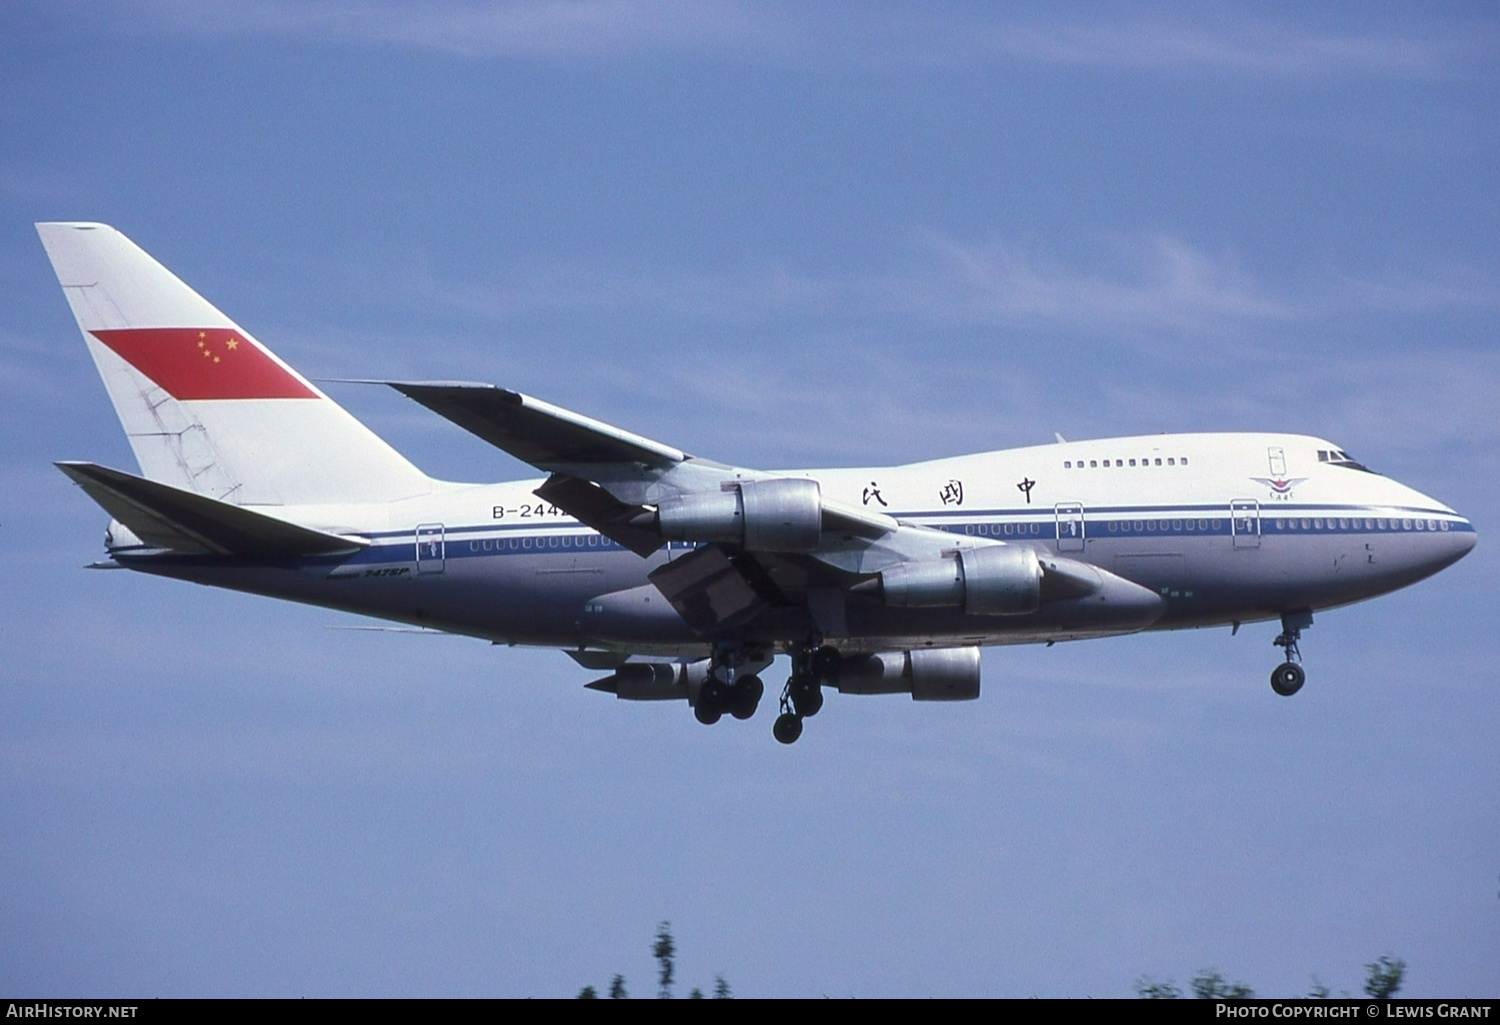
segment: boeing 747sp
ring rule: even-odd
[[[971,700],[980,694],[980,648],[1279,619],[1283,660],[1270,677],[1277,694],[1293,695],[1305,682],[1297,641],[1316,611],[1381,595],[1425,578],[1464,556],[1477,539],[1469,521],[1441,503],[1366,468],[1329,440],[1276,433],[1158,435],[1051,444],[895,466],[766,472],[711,461],[499,386],[458,382],[383,382],[548,476],[543,479],[478,485],[429,478],[314,385],[112,227],[88,223],[38,224],[41,239],[139,463],[139,475],[80,461],[57,465],[113,517],[104,539],[110,562],[133,570],[334,608],[502,643],[556,647],[604,677],[586,685],[627,700],[684,700],[702,723],[753,716],[764,692],[760,676],[780,654],[791,660],[773,732],[783,744],[795,741],[829,689],[856,694],[908,693],[916,700]]]

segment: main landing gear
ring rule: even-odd
[[[1284,612],[1281,618],[1282,632],[1272,643],[1284,650],[1286,660],[1273,671],[1270,678],[1271,687],[1279,696],[1290,696],[1296,694],[1304,685],[1306,677],[1305,671],[1300,664],[1301,658],[1298,646],[1301,630],[1310,627],[1313,621],[1311,611]]]
[[[726,712],[738,720],[747,720],[754,715],[764,692],[764,686],[756,673],[770,664],[770,657],[735,649],[723,652],[714,657],[708,673],[700,687],[694,707],[694,716],[705,725],[715,725]]]
[[[803,720],[817,714],[823,704],[822,685],[836,683],[842,660],[836,648],[827,645],[817,646],[809,644],[792,651],[793,671],[783,691],[780,701],[781,713],[773,725],[773,735],[782,744],[793,744],[802,734]]]

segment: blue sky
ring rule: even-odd
[[[0,991],[41,995],[568,995],[622,971],[635,994],[650,993],[655,923],[674,922],[683,991],[723,973],[740,994],[762,996],[1128,995],[1137,976],[1185,979],[1207,966],[1273,995],[1359,988],[1363,963],[1389,951],[1409,960],[1411,995],[1500,993],[1500,766],[1493,592],[1500,309],[1500,20],[1488,5],[1085,5],[818,5],[714,3],[161,3],[11,3],[0,14],[0,524],[7,552],[0,667]],[[556,652],[495,649],[468,640],[340,630],[352,617],[80,566],[99,556],[104,515],[48,464],[63,457],[134,466],[30,224],[59,218],[112,222],[309,376],[491,379],[712,458],[759,466],[860,465],[1075,438],[1183,430],[1290,430],[1317,434],[1473,518],[1482,540],[1467,560],[1407,592],[1321,616],[1304,641],[1310,685],[1291,702],[1269,693],[1273,625],[986,652],[981,700],[953,707],[835,696],[794,748],[774,744],[766,717],[704,730],[685,708],[615,702],[581,687],[591,677]],[[527,470],[393,393],[344,386],[337,398],[430,473],[455,479],[511,479]]]

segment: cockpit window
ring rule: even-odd
[[[1344,450],[1318,450],[1318,458],[1320,462],[1370,473],[1376,473],[1357,461]]]

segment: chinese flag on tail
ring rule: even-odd
[[[178,400],[316,398],[317,394],[259,347],[232,328],[133,328],[90,331],[93,336]]]

